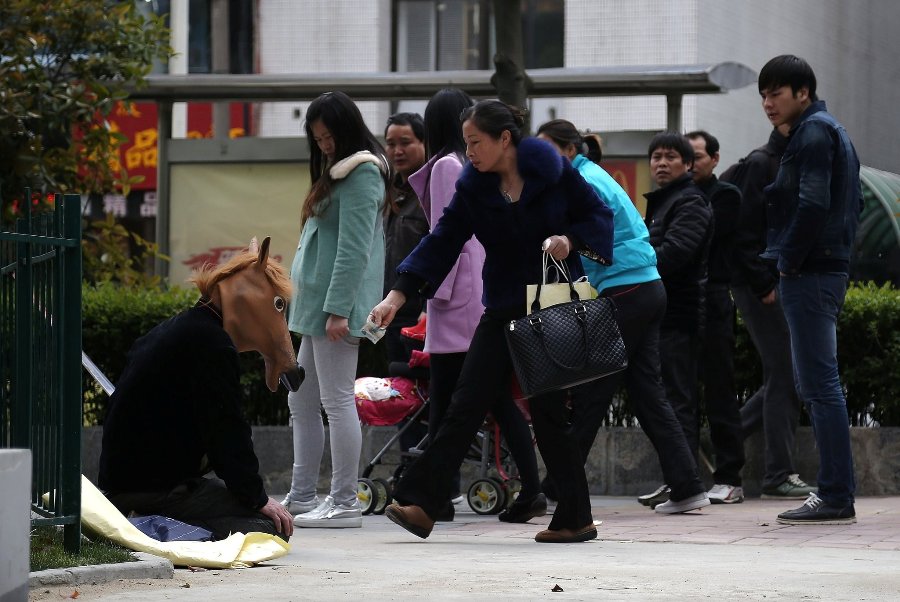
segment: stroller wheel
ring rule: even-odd
[[[361,513],[365,515],[371,514],[377,506],[379,502],[379,493],[374,483],[368,479],[362,478],[358,480],[357,498],[359,502]]]
[[[506,499],[506,494],[502,485],[498,480],[490,478],[476,480],[470,487],[467,494],[467,499],[470,506],[475,513],[483,515],[499,513],[505,507]]]
[[[380,478],[376,478],[372,480],[374,488],[377,493],[378,503],[374,505],[372,512],[373,514],[380,515],[384,513],[386,508],[392,501],[392,497],[390,493],[391,487],[387,480]]]

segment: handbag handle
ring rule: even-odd
[[[571,366],[565,364],[559,361],[555,358],[547,347],[546,342],[543,336],[543,323],[539,316],[535,315],[529,318],[529,323],[538,338],[545,353],[552,363],[561,369],[570,370],[581,370],[586,366],[588,359],[588,341],[586,320],[585,319],[586,309],[583,304],[579,304],[572,307],[576,317],[581,328],[584,353],[582,355],[582,360],[579,365]]]
[[[559,283],[559,278],[563,277],[568,285],[570,290],[570,298],[573,302],[581,300],[579,294],[575,289],[565,263],[558,260],[545,251],[543,254],[543,269],[542,282],[537,285],[534,301],[531,306],[531,312],[534,313],[541,309],[540,302],[540,292],[543,285],[547,284],[547,271],[552,266],[557,271],[557,283]],[[552,263],[548,265],[548,258]]]

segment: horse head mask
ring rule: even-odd
[[[291,294],[290,281],[282,265],[268,259],[270,238],[266,237],[260,245],[253,239],[248,250],[237,255],[223,265],[212,269],[203,269],[191,278],[204,298],[208,298],[213,305],[221,310],[223,325],[239,352],[258,351],[265,359],[266,383],[271,392],[277,391],[279,380],[289,391],[297,391],[304,378],[304,370],[297,363],[286,321],[287,302]]]

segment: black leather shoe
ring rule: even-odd
[[[455,515],[455,507],[451,500],[447,502],[447,503],[441,511],[435,518],[436,522],[453,522]]]
[[[543,516],[547,513],[547,501],[544,493],[539,493],[534,496],[524,500],[520,496],[509,508],[505,509],[498,515],[498,519],[503,522],[516,523],[525,523],[533,518]]]

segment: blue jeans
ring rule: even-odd
[[[838,316],[845,298],[848,276],[843,273],[802,273],[782,276],[779,287],[783,309],[790,332],[795,379],[798,390],[810,414],[819,453],[820,464],[817,481],[819,497],[831,506],[846,507],[854,502],[855,482],[850,438],[847,406],[838,374],[836,329]]]

